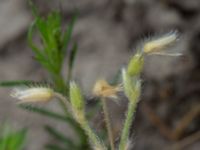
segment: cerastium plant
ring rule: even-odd
[[[141,94],[141,79],[140,75],[144,65],[145,56],[149,54],[154,54],[172,56],[179,56],[182,54],[180,53],[170,53],[164,50],[175,43],[177,40],[178,36],[176,32],[171,32],[162,36],[153,38],[148,40],[143,43],[136,49],[136,53],[132,58],[129,63],[127,68],[122,69],[122,76],[123,82],[124,92],[127,97],[129,101],[127,113],[123,129],[121,135],[119,146],[119,150],[127,150],[129,147],[131,142],[129,139],[129,135],[131,124],[133,120],[139,98]]]
[[[35,54],[35,59],[49,72],[50,76],[49,82],[45,84],[32,82],[33,81],[18,81],[2,82],[0,86],[16,86],[11,95],[19,100],[19,103],[22,108],[48,116],[68,123],[75,132],[80,140],[73,140],[50,126],[46,126],[47,132],[58,140],[62,142],[62,145],[49,144],[45,147],[50,150],[87,150],[92,148],[94,150],[109,150],[107,149],[129,150],[131,143],[131,139],[129,139],[131,125],[133,121],[138,102],[141,94],[141,79],[140,75],[143,69],[146,55],[155,54],[160,55],[179,56],[179,53],[170,53],[166,51],[171,46],[175,43],[178,37],[177,32],[171,32],[158,37],[152,38],[145,41],[136,48],[136,53],[130,60],[127,67],[122,69],[121,75],[122,77],[122,81],[119,85],[113,86],[104,80],[99,80],[94,84],[93,94],[99,97],[102,104],[108,136],[109,145],[104,143],[104,139],[101,139],[97,134],[90,126],[85,105],[85,100],[80,88],[72,79],[72,71],[77,47],[76,43],[72,43],[71,49],[69,51],[69,42],[71,38],[74,22],[76,17],[72,18],[72,20],[69,24],[67,29],[63,34],[61,26],[61,17],[60,13],[56,11],[51,13],[45,19],[41,17],[35,7],[32,6],[35,19],[29,31],[28,38],[28,42],[30,46]],[[128,108],[122,130],[121,131],[119,144],[115,144],[112,129],[112,125],[110,120],[109,109],[107,105],[107,98],[116,98],[119,91],[123,91],[129,101],[128,104]],[[59,100],[61,108],[64,110],[65,116],[46,109],[28,105],[25,103],[46,102],[51,100]],[[62,67],[66,54],[68,61],[68,76],[66,81],[62,74]],[[37,33],[41,40],[40,47],[33,43],[33,33]]]

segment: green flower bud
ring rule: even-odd
[[[131,83],[132,83],[130,76],[128,75],[126,70],[124,69],[122,69],[122,73],[123,85],[124,91],[126,96],[130,95],[130,93],[131,93],[133,88]]]
[[[124,91],[129,100],[132,101],[138,100],[139,96],[140,96],[141,88],[141,80],[137,79],[138,78],[133,78],[129,75],[125,69],[123,69],[122,72],[123,83]]]
[[[131,76],[138,76],[141,72],[143,68],[144,62],[144,58],[142,54],[138,53],[139,54],[134,55],[132,59],[130,61],[128,65],[128,69],[126,70],[128,70],[128,74]]]
[[[137,79],[139,80],[136,80],[133,91],[129,97],[129,99],[133,101],[137,101],[138,103],[141,92],[141,80]]]
[[[80,88],[74,83],[76,82],[71,82],[70,85],[70,99],[73,110],[74,109],[77,111],[83,111],[84,109],[84,103],[83,96],[82,96]]]

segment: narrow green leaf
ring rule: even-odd
[[[55,70],[50,63],[47,56],[48,53],[44,54],[44,51],[40,49],[33,43],[33,38],[32,40],[33,34],[32,36],[34,29],[34,28],[36,24],[36,23],[39,24],[38,22],[40,22],[36,19],[38,21],[33,22],[29,29],[28,34],[28,43],[30,47],[31,48],[35,55],[35,59],[46,69],[50,72],[52,73],[56,72],[53,70]]]
[[[39,62],[42,66],[43,67],[47,70],[52,73],[54,73],[54,69],[53,71],[51,64],[49,63],[50,62],[45,59],[40,57],[37,56],[39,55],[36,55],[35,58],[35,60]]]
[[[54,112],[48,110],[43,108],[41,108],[34,106],[22,104],[18,105],[21,106],[19,107],[28,111],[37,113],[42,115],[45,116],[56,119],[64,121],[67,121],[68,119],[68,118],[64,116]]]
[[[77,14],[75,14],[72,18],[71,22],[69,24],[68,28],[67,28],[63,37],[63,48],[62,46],[63,55],[65,55],[66,51],[67,48],[70,40],[71,39],[74,26],[75,22],[77,18]]]
[[[38,29],[40,34],[43,44],[42,42],[43,46],[44,47],[48,46],[48,44],[50,44],[48,33],[48,26],[46,20],[45,20],[42,18],[38,16],[35,20],[35,25],[36,23],[37,31]],[[48,51],[44,52],[47,53],[48,53]]]
[[[13,141],[9,142],[9,147],[12,147],[9,149],[21,150],[24,145],[24,143],[26,136],[26,129],[22,129],[22,130],[18,132],[13,135],[12,140]]]
[[[36,22],[37,21],[34,21],[29,28],[28,33],[28,43],[31,48],[35,54],[37,58],[41,59],[42,60],[46,60],[44,55],[40,49],[36,46],[35,45],[33,42],[32,36],[33,38],[33,33]]]
[[[73,149],[77,148],[76,147],[72,140],[67,137],[52,127],[48,125],[47,126],[46,124],[45,129],[49,134],[50,135],[56,139],[57,141],[64,142],[66,145],[67,146],[72,148]]]
[[[68,79],[67,77],[68,84],[71,79],[73,68],[76,56],[78,47],[76,43],[74,43],[74,44],[71,51],[69,56],[68,67]]]
[[[22,149],[24,146],[24,144],[26,136],[26,129],[23,129],[19,131],[12,131],[9,126],[5,125],[1,130],[0,141],[0,150],[22,150]]]
[[[35,106],[28,105],[22,104],[18,105],[21,106],[19,107],[28,111],[37,113],[42,115],[45,116],[55,119],[67,122],[75,129],[77,130],[75,131],[81,132],[83,131],[80,127],[78,123],[76,123],[76,121],[70,117],[68,116],[64,116],[60,114],[53,112],[43,108],[39,108]]]
[[[5,87],[22,86],[23,85],[27,86],[36,84],[36,82],[27,80],[17,80],[15,81],[0,81],[0,86]]]
[[[66,122],[70,125],[79,136],[79,139],[80,137],[82,143],[80,144],[85,145],[88,141],[87,137],[84,131],[80,126],[72,117],[68,116],[64,116],[54,112],[52,112],[48,110],[43,108],[39,108],[35,106],[33,106],[21,104],[22,105],[19,105],[21,108],[31,112],[34,112],[42,115],[45,116],[55,119]]]
[[[69,66],[70,70],[72,70],[74,63],[77,52],[78,47],[77,43],[74,43],[74,44],[70,53],[69,60],[68,64],[69,62]]]
[[[32,10],[32,13],[35,17],[38,16],[38,12],[37,8],[32,1],[33,0],[28,0],[28,3]]]

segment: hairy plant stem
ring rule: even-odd
[[[69,112],[68,114],[68,110],[65,104],[62,100],[59,99],[59,104],[60,106],[63,110],[66,116],[68,116]]]
[[[59,99],[59,103],[61,107],[67,116],[69,115],[69,111],[68,113],[69,109],[70,111],[69,107],[70,109],[69,105],[70,107],[69,103],[70,104],[67,99],[67,98],[62,95],[62,94],[66,95],[67,88],[65,84],[61,75],[62,74],[58,74],[53,76],[53,81],[55,86],[55,90],[56,89],[59,91],[54,93],[55,97],[57,97]],[[60,92],[63,94],[58,93]]]
[[[85,145],[85,143],[87,140],[87,138],[84,130],[83,130],[78,122],[72,118],[72,112],[71,105],[67,99],[66,97],[61,94],[57,92],[54,92],[54,96],[59,99],[59,101],[62,107],[66,107],[64,109],[67,116],[70,116],[72,122],[73,122],[72,124],[75,130],[79,135],[81,140],[81,145]]]
[[[106,101],[106,98],[102,98],[101,101],[102,99],[103,108],[104,116],[107,130],[110,144],[111,148],[111,150],[114,150],[115,149],[114,144],[113,135],[112,131],[110,118],[108,109]]]
[[[88,121],[86,120],[85,116],[82,112],[78,112],[75,117],[78,122],[79,122],[81,126],[85,131],[85,132],[87,135],[93,148],[95,149],[93,150],[106,150],[106,148],[103,143],[102,143],[98,137],[93,131],[89,125]]]
[[[54,92],[55,97],[56,97],[60,100],[63,105],[65,105],[65,110],[67,110],[67,115],[69,111],[70,113],[72,110],[71,109],[71,105],[67,99],[66,97],[61,94],[57,92]]]
[[[122,132],[122,133],[119,146],[119,150],[127,150],[127,147],[129,135],[131,125],[134,118],[134,116],[137,106],[137,99],[135,100],[131,100],[128,105],[128,109],[127,113],[126,118]]]

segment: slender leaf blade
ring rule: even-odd
[[[67,147],[71,147],[71,148],[75,149],[76,146],[75,145],[73,141],[64,135],[63,134],[52,127],[48,125],[47,126],[46,124],[45,129],[49,134],[50,135],[56,139],[57,141],[64,142],[65,143]]]
[[[9,87],[20,86],[24,86],[22,85],[27,86],[31,85],[36,84],[36,82],[28,80],[15,80],[11,81],[0,81],[0,86],[3,87]]]
[[[72,70],[76,56],[78,48],[77,42],[76,44],[75,42],[70,53],[68,65],[69,65],[70,70]]]
[[[46,116],[51,118],[60,120],[65,121],[69,120],[68,119],[68,118],[64,116],[54,112],[48,110],[43,108],[41,108],[34,106],[22,104],[20,104],[19,107],[28,111],[37,113],[41,115]]]
[[[63,45],[62,49],[64,56],[66,52],[66,50],[67,49],[70,39],[71,39],[74,26],[75,22],[77,18],[77,14],[75,14],[72,18],[71,22],[69,24],[68,28],[67,28],[63,37]]]
[[[71,51],[69,56],[68,67],[68,77],[67,79],[68,85],[71,79],[73,68],[76,56],[78,48],[77,43],[74,43],[74,44]]]

